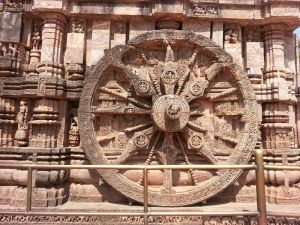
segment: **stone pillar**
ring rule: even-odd
[[[245,43],[245,68],[248,76],[251,82],[254,86],[257,86],[257,84],[261,84],[262,80],[263,72],[265,64],[264,55],[264,42],[262,41],[261,30],[259,26],[255,26],[257,27],[247,27],[245,30],[245,37],[244,35]]]
[[[84,51],[85,47],[86,29],[86,21],[82,19],[72,18],[71,21],[70,25],[71,29],[67,35],[67,43],[65,56],[65,60],[64,60],[66,67],[66,78],[69,80],[83,80],[84,78],[83,74],[84,68],[83,63],[84,65]]]
[[[286,152],[289,148],[289,143],[286,143],[288,139],[287,135],[290,129],[288,112],[289,110],[289,101],[290,97],[285,71],[285,53],[284,55],[285,41],[284,36],[285,28],[283,24],[270,24],[272,25],[267,25],[263,28],[264,34],[263,34],[265,45],[265,70],[263,76],[263,82],[262,88],[265,92],[263,99],[263,147],[266,149],[274,149]],[[283,139],[286,140],[284,144],[282,143]],[[282,140],[280,145],[279,139]],[[279,99],[281,102],[277,103]]]
[[[125,21],[114,21],[111,25],[110,45],[110,48],[114,48],[113,47],[118,45],[122,45],[126,44],[126,43],[128,36],[129,32],[128,31],[128,23]]]
[[[288,161],[291,145],[291,141],[294,136],[292,132],[293,125],[291,123],[295,115],[293,115],[292,105],[296,101],[294,93],[291,89],[290,74],[286,67],[286,59],[285,55],[286,45],[285,41],[286,27],[284,24],[271,24],[263,27],[263,33],[265,49],[265,70],[263,75],[262,94],[263,92],[262,100],[263,106],[262,129],[263,148],[265,149],[266,155],[273,157],[280,155],[281,157],[281,162],[276,161],[277,164],[288,165]],[[273,171],[268,171],[266,176],[270,178],[268,182],[275,186],[282,185],[281,188],[270,187],[268,197],[270,202],[285,202],[295,197],[295,196],[289,194],[294,190],[293,184],[289,176],[289,172]],[[274,163],[276,162],[271,160],[270,163]]]
[[[223,37],[224,33],[223,35],[224,29],[223,31],[224,25],[224,24],[220,22],[215,22],[213,23],[212,34],[212,40],[214,41],[223,48],[224,46],[223,39]]]
[[[224,49],[232,56],[235,63],[236,63],[243,68],[244,67],[243,63],[242,52],[242,37],[241,28],[239,25],[235,24],[225,24],[224,29]]]
[[[44,13],[42,15],[43,21],[42,38],[41,59],[41,63],[38,68],[39,76],[45,78],[60,78],[64,75],[63,58],[64,46],[65,40],[64,42],[65,37],[66,21],[65,17],[61,14],[57,13]]]
[[[110,39],[110,32],[111,22],[108,20],[93,20],[92,23],[91,27],[89,27],[87,37],[87,51],[86,66],[94,66],[104,55],[105,49],[109,49]]]

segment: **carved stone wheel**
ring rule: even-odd
[[[85,83],[79,107],[79,122],[82,144],[88,158],[94,164],[121,164],[146,165],[169,164],[173,165],[230,164],[247,164],[257,141],[258,131],[257,104],[250,82],[228,54],[211,40],[190,32],[162,30],[148,32],[130,41],[128,45],[117,46],[109,50],[92,71]],[[179,170],[149,171],[149,204],[161,206],[179,206],[195,204],[216,195],[230,185],[240,174],[243,170],[224,170],[208,171],[192,170]],[[100,170],[99,174],[115,189],[134,201],[143,202],[143,173],[139,170]]]

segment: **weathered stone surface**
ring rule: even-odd
[[[84,33],[68,33],[67,36],[67,43],[64,62],[67,63],[76,63],[83,64],[84,49],[85,35]]]
[[[8,12],[3,12],[1,16],[0,31],[0,41],[3,42],[18,42],[20,41],[22,25],[22,13]]]
[[[101,21],[93,21],[91,31],[91,37],[88,43],[87,50],[87,65],[95,65],[99,60],[101,58],[104,56],[104,50],[109,49],[110,37],[110,32],[111,22],[109,21],[103,21],[99,20]]]
[[[190,0],[186,1],[144,0],[100,0],[52,0],[6,0],[0,3],[0,163],[22,164],[29,163],[58,165],[63,164],[120,164],[149,165],[164,164],[195,165],[227,163],[238,164],[252,163],[251,154],[256,148],[264,151],[266,164],[287,165],[298,165],[300,153],[299,74],[299,56],[293,31],[300,24],[299,0],[276,1],[238,0]],[[104,207],[106,201],[117,204],[112,210],[124,208],[127,203],[143,202],[143,176],[140,170],[112,171],[91,171],[87,170],[42,169],[33,172],[33,206],[46,207],[61,205],[57,210],[69,208],[67,203],[80,202],[76,204],[77,210],[84,201]],[[148,172],[149,196],[150,205],[175,206],[209,202],[215,210],[217,201],[234,202],[255,202],[255,171],[157,170]],[[276,203],[283,213],[283,204],[300,204],[300,174],[294,171],[266,171],[266,198],[269,203]],[[0,170],[0,208],[25,206],[27,171],[18,169]],[[150,218],[153,224],[221,224],[228,223],[250,224],[256,221],[235,218],[209,218],[195,217],[192,223],[190,217]],[[138,217],[115,217],[118,219],[96,217],[94,224],[139,224],[144,222]],[[82,224],[93,224],[87,217],[44,217],[44,224],[76,222]],[[39,225],[40,217],[0,217],[0,224],[10,224],[30,220]],[[278,219],[271,217],[269,224],[279,224]],[[296,223],[292,217],[282,223]],[[132,211],[135,206],[127,206]]]

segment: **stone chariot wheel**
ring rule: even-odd
[[[85,152],[92,164],[114,164],[147,165],[167,164],[176,165],[227,164],[247,164],[257,141],[258,131],[257,104],[250,82],[228,54],[211,40],[190,32],[163,30],[145,33],[130,41],[128,45],[114,47],[108,51],[95,67],[86,81],[80,102],[79,117],[80,135]],[[195,204],[210,198],[228,187],[240,174],[242,170],[190,170],[175,170],[149,171],[149,203],[158,206],[179,206]],[[100,170],[99,173],[106,182],[121,193],[134,201],[143,202],[143,172],[138,170]]]

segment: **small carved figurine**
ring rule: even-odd
[[[18,129],[27,129],[28,125],[27,125],[28,109],[28,105],[26,100],[21,100],[20,103],[20,107],[19,112],[17,116],[18,125]]]
[[[77,109],[73,108],[72,110],[71,108],[71,124],[69,134],[69,144],[72,148],[73,147],[79,146],[80,140],[79,134],[78,121]]]
[[[239,40],[238,35],[236,31],[232,29],[228,29],[230,30],[225,31],[224,40],[225,43],[230,44],[235,44],[239,42]]]
[[[16,141],[17,141],[17,145],[21,147],[24,147],[28,145],[28,104],[27,100],[22,99],[20,102],[20,106],[18,116],[17,114],[18,129],[15,135]]]

